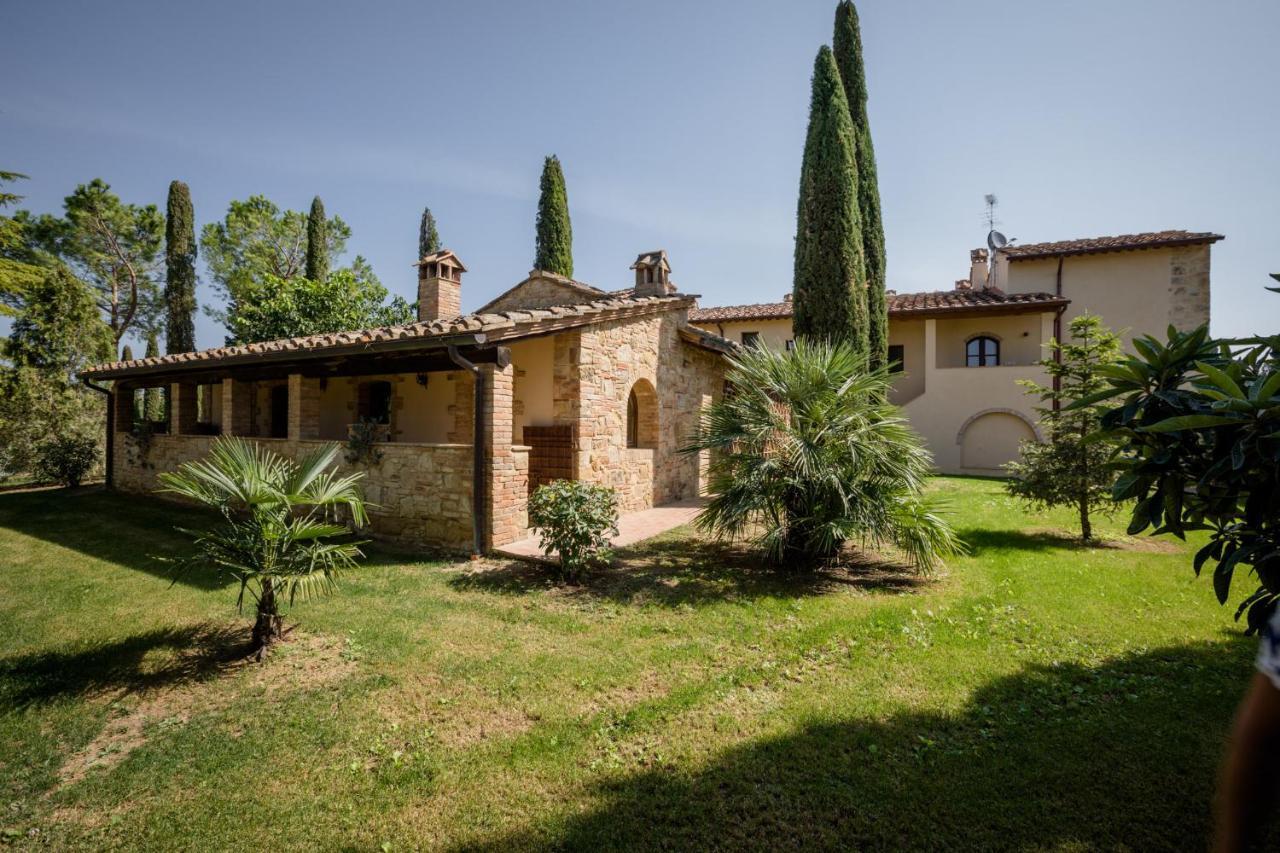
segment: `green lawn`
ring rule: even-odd
[[[1070,514],[1026,514],[990,480],[939,479],[971,554],[924,582],[882,568],[789,581],[753,568],[748,555],[677,531],[633,551],[581,589],[555,589],[528,567],[414,559],[383,550],[345,580],[338,596],[297,608],[293,640],[261,667],[231,657],[248,626],[233,613],[234,590],[198,580],[172,586],[152,557],[178,547],[171,525],[196,519],[192,512],[96,490],[0,493],[0,841],[53,848],[261,849],[272,835],[290,849],[797,847],[1087,849],[1203,848],[1214,773],[1232,711],[1250,673],[1253,645],[1189,567],[1188,545],[1118,538],[1107,548],[1082,549],[1063,537]]]

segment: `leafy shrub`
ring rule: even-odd
[[[53,481],[71,487],[77,487],[97,464],[99,455],[98,441],[92,437],[68,435],[51,438],[40,443],[37,447],[35,474],[42,481]]]
[[[1236,619],[1246,613],[1249,633],[1262,630],[1280,599],[1280,335],[1236,340],[1213,340],[1205,327],[1186,333],[1170,327],[1165,343],[1147,335],[1132,341],[1137,353],[1105,371],[1110,387],[1076,404],[1082,407],[1120,396],[1120,404],[1102,416],[1102,433],[1122,442],[1112,466],[1121,472],[1112,489],[1116,500],[1136,499],[1128,533],[1172,534],[1184,539],[1187,530],[1209,530],[1209,541],[1196,554],[1193,565],[1197,575],[1207,565],[1213,565],[1213,587],[1220,603],[1227,603],[1234,574],[1250,566],[1260,584],[1237,608]]]
[[[933,463],[919,436],[910,429],[899,409],[887,401],[892,379],[885,367],[868,373],[864,360],[846,345],[816,344],[800,339],[790,353],[750,347],[734,356],[727,378],[730,392],[703,412],[698,433],[686,452],[709,451],[709,503],[697,522],[705,530],[728,539],[750,536],[773,564],[803,570],[836,556],[847,540],[894,544],[919,571],[929,570],[962,547],[951,529],[921,492]]]
[[[350,425],[344,458],[350,464],[362,463],[372,466],[379,464],[384,454],[376,446],[377,442],[386,440],[387,425],[362,417],[355,423]]]
[[[560,480],[539,487],[529,499],[528,508],[530,523],[539,530],[542,547],[547,556],[559,555],[561,579],[575,582],[587,566],[607,560],[610,538],[617,535],[617,503],[614,491],[607,487],[572,481]]]

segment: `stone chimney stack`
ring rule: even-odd
[[[418,295],[418,321],[423,322],[453,319],[461,315],[461,275],[467,270],[454,253],[446,248],[423,257],[418,263],[419,272]]]
[[[634,294],[638,297],[668,296],[677,292],[675,284],[669,280],[671,270],[665,250],[656,250],[649,252],[641,253],[631,267],[635,272]]]
[[[970,254],[971,260],[971,270],[969,281],[974,289],[986,290],[989,286],[987,260],[988,262],[988,250],[984,248],[972,249]]]

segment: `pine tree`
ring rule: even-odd
[[[812,82],[811,109],[801,173],[797,223],[794,283],[794,329],[796,336],[829,343],[846,342],[865,359],[868,333],[864,259],[857,202],[858,182],[848,107],[832,51],[824,45],[817,54]]]
[[[419,258],[440,250],[441,243],[437,228],[435,219],[429,208],[424,208],[420,224],[419,243]]]
[[[842,0],[836,8],[833,52],[842,80],[852,124],[858,186],[857,194],[867,285],[868,325],[868,353],[870,366],[877,367],[887,363],[888,345],[888,321],[886,291],[886,264],[884,234],[874,149],[867,110],[868,97],[857,9],[851,0]]]
[[[316,196],[312,203],[307,224],[307,246],[305,272],[306,278],[316,282],[323,282],[327,280],[330,268],[327,235],[327,225],[324,207],[320,197]]]
[[[1039,362],[1053,382],[1047,387],[1025,379],[1020,384],[1047,405],[1037,408],[1045,442],[1024,441],[1020,460],[1006,466],[1013,478],[1007,481],[1007,491],[1037,507],[1069,506],[1077,510],[1082,540],[1092,540],[1091,515],[1101,507],[1112,510],[1111,488],[1116,476],[1108,466],[1113,448],[1105,442],[1085,440],[1099,428],[1099,418],[1108,408],[1107,404],[1069,408],[1071,404],[1110,387],[1100,369],[1121,359],[1119,339],[1094,316],[1085,314],[1070,321],[1071,343],[1049,342],[1050,356]]]
[[[571,278],[573,274],[572,247],[572,233],[564,178],[560,162],[555,155],[546,157],[540,183],[540,193],[536,223],[535,269],[547,271]]]
[[[194,314],[196,310],[196,276],[195,265],[197,246],[195,238],[193,209],[188,186],[183,182],[174,180],[170,183],[166,217],[166,272],[165,301],[167,310],[166,321],[166,351],[171,354],[195,351]]]
[[[145,390],[145,401],[144,406],[145,420],[152,423],[163,422],[166,415],[165,410],[164,389],[157,387],[150,387]],[[145,354],[146,358],[158,357],[160,353],[158,342],[158,336],[155,330],[151,330],[148,334]]]

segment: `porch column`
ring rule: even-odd
[[[582,349],[582,337],[580,332],[566,332],[554,336],[553,367],[553,418],[556,425],[569,427],[570,433],[570,464],[569,479],[579,479],[580,470],[586,466],[582,465],[579,456],[581,409],[581,376],[580,365]]]
[[[135,389],[131,386],[126,386],[118,382],[114,384],[112,397],[115,408],[114,428],[117,433],[131,433],[134,427],[135,415]]]
[[[319,438],[320,402],[320,392],[317,380],[304,377],[300,374],[289,374],[288,379],[288,439],[293,441]]]
[[[253,386],[249,383],[229,378],[222,380],[222,435],[245,436],[251,434],[251,404],[250,397]]]
[[[198,418],[198,385],[190,383],[172,383],[169,387],[170,415],[170,423],[169,430],[171,435],[190,435],[196,433]]]
[[[512,451],[514,366],[500,367],[494,364],[483,364],[478,366],[483,378],[484,411],[489,422],[483,433],[489,464],[485,473],[488,507],[487,515],[489,530],[484,533],[485,549],[500,547],[523,538],[527,528],[528,457],[524,454],[516,454]]]

